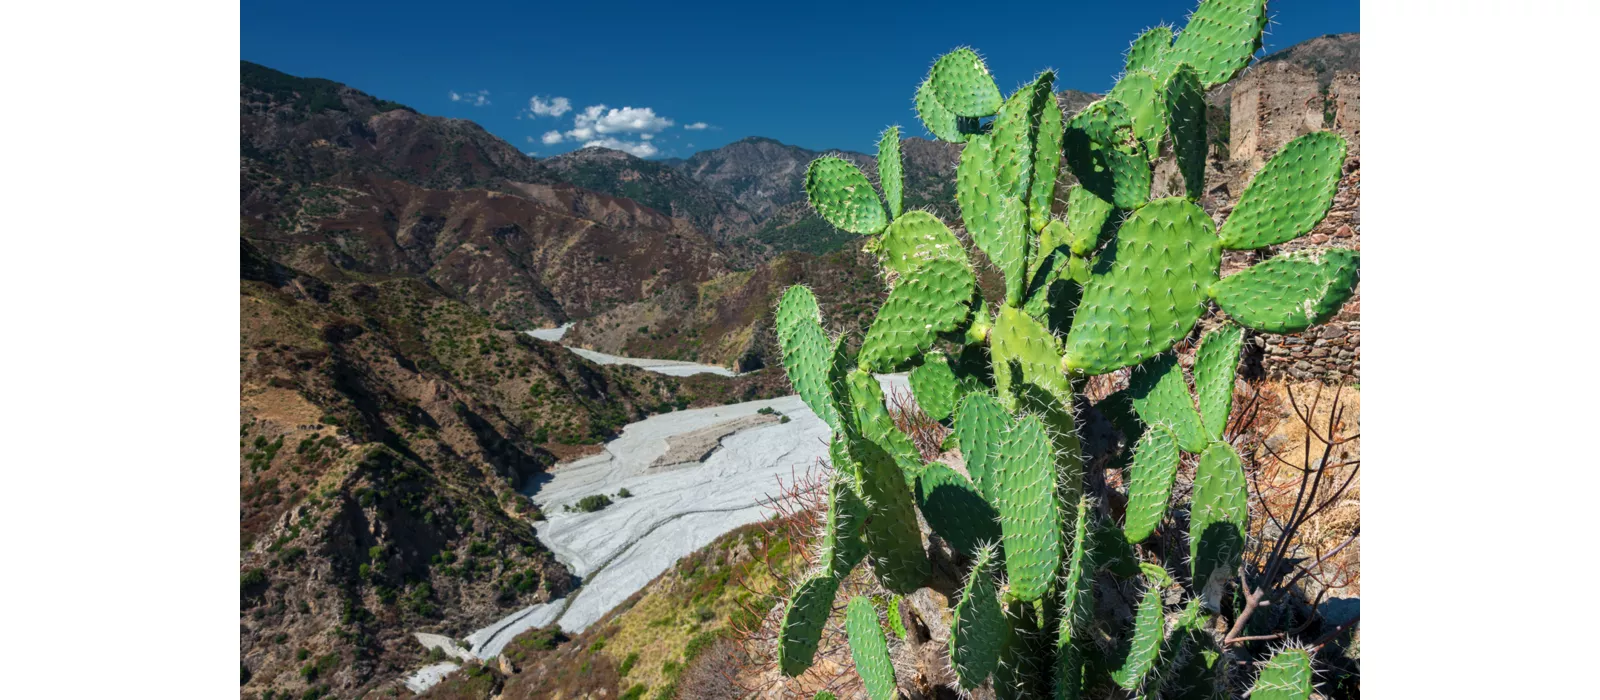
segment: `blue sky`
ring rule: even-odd
[[[748,136],[765,136],[813,149],[839,148],[871,152],[883,127],[900,123],[906,135],[926,136],[912,109],[913,93],[935,57],[957,46],[970,45],[984,55],[1002,90],[1009,92],[1047,66],[1059,72],[1058,87],[1103,92],[1114,83],[1126,46],[1141,30],[1162,22],[1181,25],[1198,0],[1074,3],[875,3],[869,2],[743,3],[578,3],[306,2],[302,0],[245,0],[241,6],[241,57],[294,75],[329,78],[432,115],[471,119],[527,152],[546,157],[596,141],[649,157],[685,156]],[[1274,23],[1268,26],[1266,53],[1324,34],[1359,31],[1359,1],[1278,0],[1268,4]]]

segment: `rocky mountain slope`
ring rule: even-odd
[[[629,200],[561,183],[550,170],[470,122],[425,116],[328,81],[299,79],[244,62],[241,67],[241,234],[268,257],[289,267],[331,281],[394,275],[418,275],[494,318],[521,327],[552,325],[648,297],[661,287],[710,280],[727,272],[728,255],[691,223]]]

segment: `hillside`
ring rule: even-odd
[[[689,221],[741,262],[748,264],[754,261],[754,254],[743,239],[754,227],[755,218],[734,199],[664,163],[642,159],[620,151],[598,147],[587,147],[547,159],[541,163],[564,181],[583,188],[629,199],[670,216]]]
[[[396,275],[419,276],[495,319],[524,328],[557,324],[648,297],[662,287],[704,282],[728,272],[727,257],[713,240],[690,223],[627,199],[598,193],[560,182],[550,170],[470,122],[425,116],[328,81],[301,79],[241,62],[241,234],[273,261],[329,281]]]

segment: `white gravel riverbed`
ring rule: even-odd
[[[484,660],[496,656],[513,637],[529,629],[556,623],[567,633],[581,632],[680,559],[736,527],[761,520],[773,511],[767,503],[777,492],[778,478],[790,479],[818,466],[818,459],[826,459],[829,429],[796,395],[773,399],[660,414],[629,425],[599,454],[573,461],[534,478],[523,490],[549,518],[535,526],[536,537],[579,577],[582,584],[565,598],[519,610],[467,636],[471,655]],[[668,438],[751,416],[767,406],[791,418],[788,423],[772,422],[740,430],[721,439],[721,446],[700,462],[662,468],[649,467],[668,450]],[[563,507],[595,493],[610,495],[615,503],[594,513],[563,512]],[[669,366],[639,364],[647,369],[683,376],[690,367],[730,374],[725,368],[672,362]],[[429,667],[407,679],[410,686],[437,683],[437,667]],[[880,375],[885,390],[906,385],[905,375]],[[559,340],[566,327],[529,333],[548,340]],[[624,487],[634,495],[626,499],[615,496]],[[590,352],[573,349],[588,358]]]

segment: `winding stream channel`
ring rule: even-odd
[[[581,581],[566,597],[518,610],[465,637],[471,649],[457,648],[443,636],[420,633],[415,636],[425,647],[441,647],[454,658],[493,659],[513,637],[529,629],[554,624],[569,634],[581,632],[680,559],[734,528],[766,518],[780,478],[787,480],[817,466],[826,456],[830,430],[796,395],[772,399],[661,414],[628,425],[601,453],[564,464],[531,480],[523,490],[548,517],[536,526],[536,535]],[[620,357],[577,348],[568,349],[599,364],[629,364],[676,377],[706,372],[734,376],[727,368],[695,363]],[[418,670],[406,680],[417,693],[437,682],[458,665],[447,661]],[[562,508],[594,493],[612,495],[614,504],[593,513],[564,512]],[[568,326],[527,332],[535,338],[559,342]],[[907,384],[904,374],[879,376],[886,390]],[[674,445],[673,455],[683,454],[685,442],[698,460],[673,463],[677,456],[662,459]],[[759,411],[767,406],[790,419],[788,423],[763,418]],[[614,496],[623,487],[633,495],[627,499]]]

